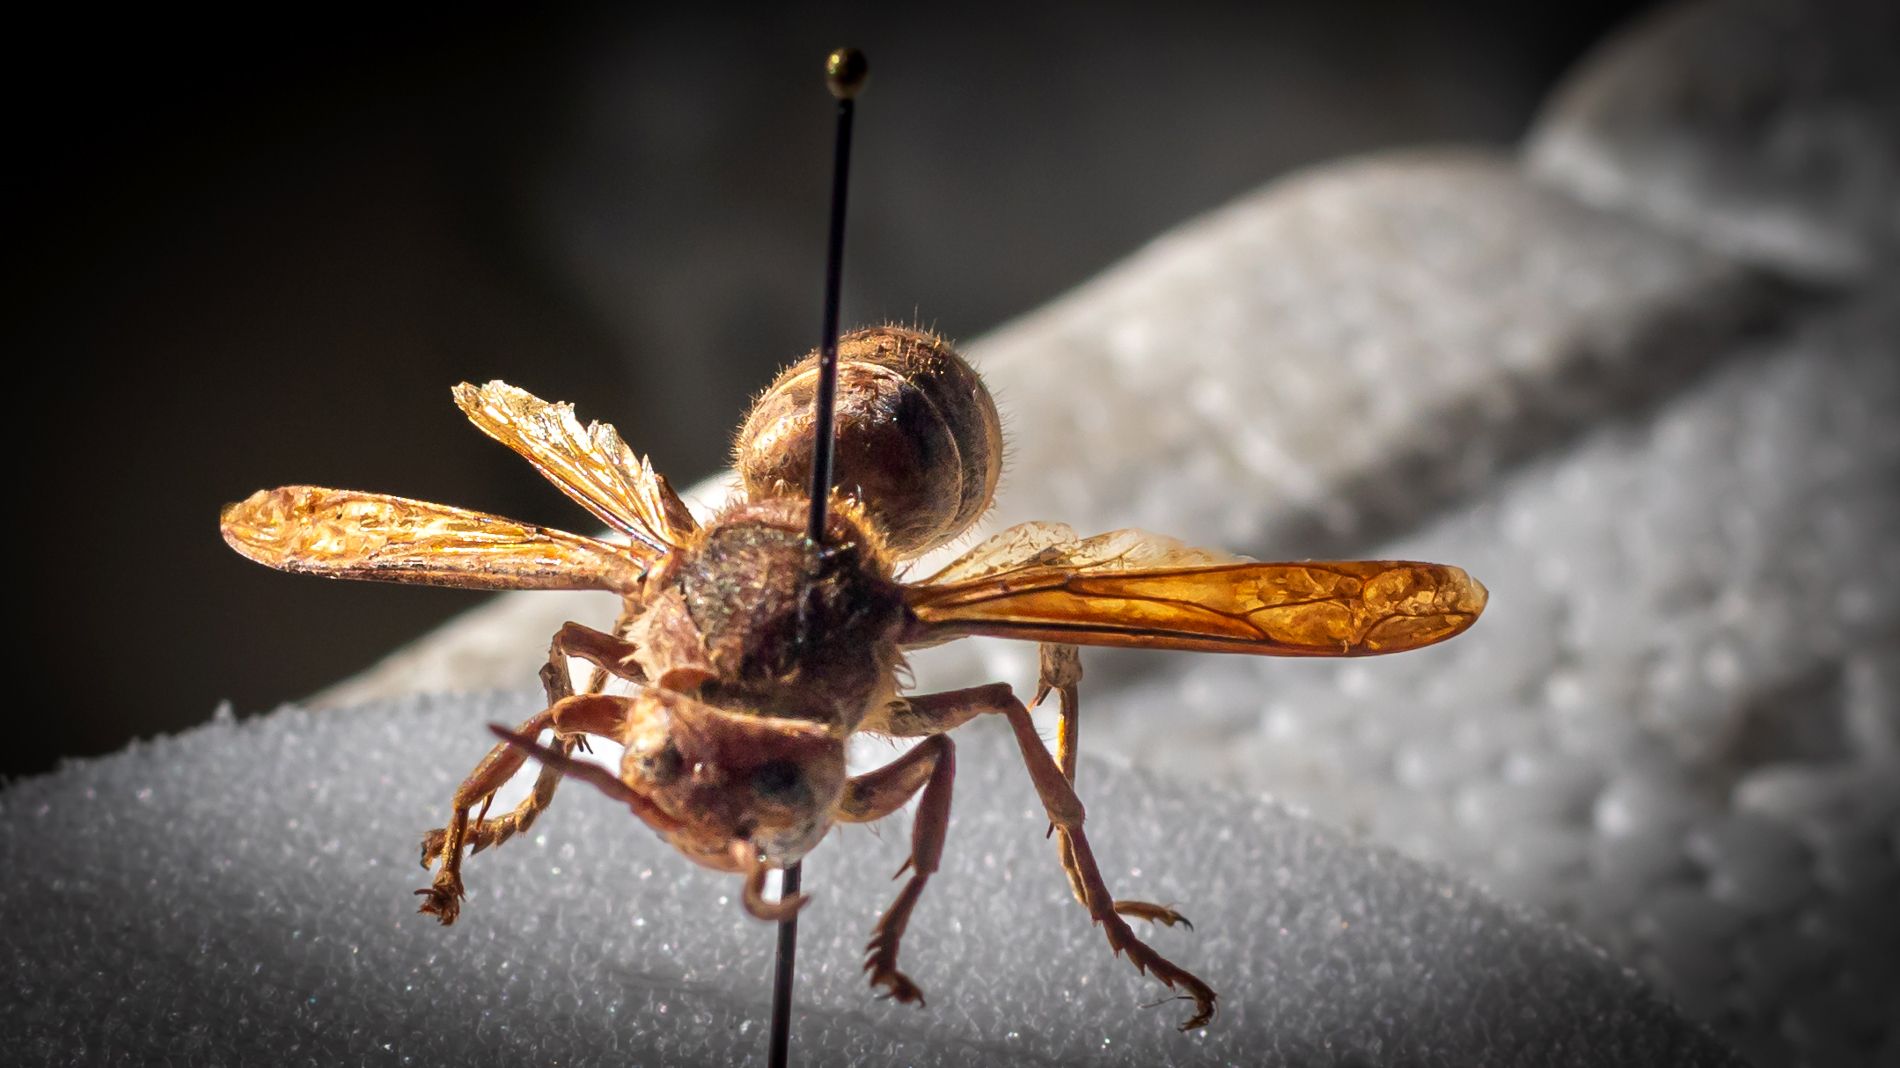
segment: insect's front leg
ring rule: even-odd
[[[604,690],[610,676],[638,683],[647,682],[644,672],[633,658],[636,647],[627,637],[642,608],[641,598],[631,595],[623,599],[622,606],[610,632],[603,632],[571,621],[563,625],[550,642],[549,659],[542,669],[541,677],[550,705],[573,692],[568,665],[569,658],[581,658],[592,665],[583,693],[596,693]]]
[[[850,780],[833,814],[841,822],[872,822],[894,812],[921,789],[923,796],[913,823],[911,854],[896,875],[911,871],[911,877],[877,923],[866,949],[864,969],[871,974],[871,985],[885,987],[887,995],[901,1002],[923,1004],[923,995],[913,981],[896,967],[900,943],[912,913],[931,874],[937,871],[945,843],[955,770],[955,749],[950,738],[940,733],[931,736],[888,765]]]
[[[539,673],[550,710],[574,694],[568,663],[571,658],[580,658],[594,665],[583,695],[602,691],[609,674],[637,682],[644,681],[644,674],[631,657],[635,647],[621,636],[637,613],[637,603],[628,598],[611,634],[569,621],[551,639],[548,660]],[[495,791],[508,780],[506,775],[469,803],[481,805],[481,813],[470,823],[461,801],[463,791],[458,791],[451,825],[426,832],[420,849],[425,867],[435,858],[447,859],[448,841],[461,823],[460,840],[476,854],[528,830],[551,801],[563,774],[556,766],[543,764],[530,794],[512,810],[491,820],[486,813]],[[564,754],[589,750],[584,732],[562,733],[556,741]],[[482,775],[486,760],[463,785],[464,789]]]
[[[435,859],[442,864],[431,886],[417,891],[425,899],[419,911],[436,916],[444,926],[455,922],[465,893],[461,875],[464,848],[472,845],[475,852],[498,843],[525,829],[550,801],[562,773],[544,766],[531,795],[509,814],[494,820],[477,819],[471,828],[470,812],[478,802],[485,808],[495,792],[521,768],[528,754],[506,743],[495,746],[458,788],[452,800],[453,815],[447,827],[429,831],[422,842],[422,864],[426,867]],[[618,741],[624,736],[624,710],[620,700],[595,693],[569,696],[524,721],[516,733],[532,737],[552,725],[564,754],[570,753],[589,733]]]
[[[1082,670],[1078,646],[1043,643],[1039,645],[1039,675],[1036,695],[1030,704],[1032,708],[1040,705],[1052,691],[1058,695],[1058,711],[1055,759],[1064,776],[1072,787],[1076,780],[1079,739],[1079,686]],[[1170,926],[1180,924],[1192,929],[1193,925],[1181,913],[1171,908],[1142,900],[1118,899],[1112,904],[1118,914]],[[1062,866],[1077,900],[1086,906],[1088,899],[1072,840],[1065,834],[1059,837],[1058,845]],[[1051,823],[1051,834],[1058,829]]]
[[[622,606],[610,632],[605,632],[570,621],[564,624],[550,642],[548,661],[541,669],[540,676],[550,706],[574,693],[568,661],[573,658],[586,659],[592,666],[583,693],[597,693],[604,689],[610,676],[638,683],[647,681],[643,671],[633,658],[636,646],[626,638],[641,609],[641,601],[634,595],[623,599]]]
[[[426,833],[422,845],[422,864],[426,869],[434,858],[441,860],[441,867],[430,886],[415,892],[425,898],[419,911],[434,915],[445,926],[455,923],[465,891],[460,873],[463,850],[468,838],[470,811],[479,800],[485,807],[495,791],[519,770],[526,758],[508,745],[496,745],[457,788],[452,800],[452,816],[447,826]],[[537,735],[552,722],[552,709],[544,709],[523,722],[517,731],[532,736]],[[488,820],[478,820],[478,825],[489,824]],[[537,793],[543,784],[537,780]]]
[[[1213,1017],[1217,995],[1205,982],[1160,955],[1137,936],[1119,914],[1083,830],[1086,811],[1069,780],[1043,744],[1027,709],[1014,695],[1009,685],[999,683],[970,689],[909,698],[912,714],[926,718],[937,708],[966,720],[975,714],[996,713],[1007,718],[1035,788],[1065,848],[1065,868],[1073,865],[1072,881],[1080,885],[1078,896],[1094,921],[1102,926],[1113,951],[1125,954],[1138,970],[1151,975],[1170,989],[1182,988],[1195,1003],[1195,1014],[1181,1026],[1185,1031],[1205,1026]]]

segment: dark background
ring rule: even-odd
[[[447,398],[452,382],[501,377],[610,421],[684,486],[718,469],[744,405],[778,365],[816,342],[831,113],[818,69],[826,49],[851,42],[869,53],[875,74],[860,117],[846,281],[846,321],[918,320],[965,340],[1052,298],[1174,225],[1300,165],[1388,146],[1436,141],[1513,144],[1562,72],[1637,4],[1466,7],[1343,0],[1323,5],[1168,6],[1156,13],[1102,6],[961,5],[910,12],[872,3],[743,18],[694,13],[651,22],[623,12],[314,14],[304,23],[139,15],[14,24],[11,264],[6,340],[25,437],[18,509],[32,707],[16,710],[0,773],[24,773],[203,720],[222,698],[251,713],[336,681],[476,600],[478,595],[292,578],[241,561],[216,536],[217,506],[262,487],[299,481],[401,493],[588,531],[593,523],[511,454],[468,428]]]

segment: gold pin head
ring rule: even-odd
[[[840,100],[853,99],[862,91],[868,79],[868,63],[863,53],[855,48],[846,47],[833,50],[827,57],[825,66],[827,83],[832,95]]]

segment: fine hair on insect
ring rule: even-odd
[[[739,492],[702,521],[614,429],[501,382],[454,387],[454,400],[480,430],[513,449],[618,536],[577,535],[463,509],[377,494],[296,485],[261,491],[222,512],[222,535],[238,553],[273,568],[336,577],[484,589],[593,589],[617,593],[621,610],[605,630],[570,621],[553,636],[541,675],[547,705],[501,738],[450,798],[448,821],[422,838],[422,862],[438,866],[420,909],[448,925],[461,915],[465,854],[502,844],[532,825],[566,777],[595,785],[693,861],[740,877],[744,910],[777,921],[807,905],[808,894],[768,900],[767,873],[796,864],[835,824],[875,822],[917,797],[906,880],[870,933],[863,964],[872,985],[900,1002],[923,1003],[922,989],[898,965],[904,931],[945,851],[957,757],[951,731],[980,716],[1004,718],[1053,831],[1054,852],[1077,900],[1117,954],[1194,1004],[1184,1030],[1211,1022],[1217,995],[1205,981],[1153,950],[1128,922],[1185,923],[1174,908],[1113,896],[1091,847],[1075,785],[1082,645],[1311,657],[1363,656],[1417,649],[1458,635],[1480,616],[1486,591],[1458,567],[1408,561],[1258,562],[1132,529],[1085,537],[1058,523],[1028,522],[991,535],[927,578],[899,578],[901,566],[963,534],[989,508],[1003,463],[999,413],[978,373],[943,340],[923,330],[886,326],[849,332],[839,340],[835,473],[822,539],[808,539],[816,353],[782,372],[746,414],[734,447]],[[1039,674],[1029,705],[1001,682],[924,695],[899,692],[905,652],[975,634],[1039,642]],[[845,744],[858,734],[920,740],[882,768],[848,775]],[[532,758],[541,766],[530,794],[508,812],[490,813],[494,793]],[[625,747],[617,773],[573,757],[592,737]],[[1029,711],[1052,695],[1058,699],[1054,754],[1038,736]],[[578,688],[569,669],[575,659],[592,668]]]

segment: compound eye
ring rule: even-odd
[[[806,790],[803,774],[796,764],[787,760],[773,760],[759,766],[752,772],[751,781],[754,789],[762,798],[785,803],[792,803],[804,797]]]
[[[684,767],[684,759],[676,744],[669,740],[659,752],[647,755],[641,762],[643,770],[652,782],[661,786],[669,785],[680,777]]]

